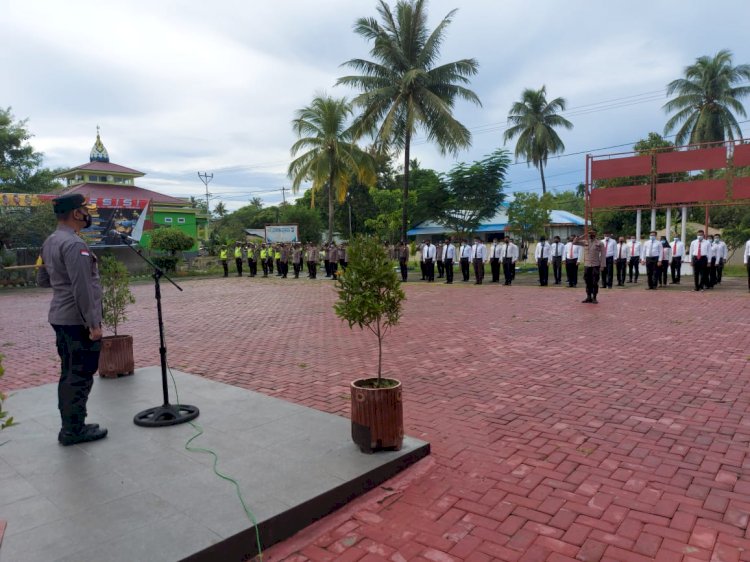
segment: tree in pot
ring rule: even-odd
[[[403,415],[401,395],[402,388],[400,380],[382,377],[382,342],[389,329],[399,322],[405,296],[396,272],[382,244],[377,238],[356,237],[348,247],[348,265],[338,277],[336,286],[339,298],[334,307],[335,313],[352,327],[369,330],[378,338],[378,361],[377,377],[358,379],[351,383],[351,404],[352,438],[362,451],[368,453],[383,449],[400,450],[403,440]]]
[[[101,260],[99,269],[101,278],[102,292],[103,325],[113,332],[113,336],[106,336],[102,338],[102,346],[99,363],[99,374],[103,377],[116,377],[122,375],[132,374],[134,370],[133,343],[132,335],[118,335],[118,328],[127,318],[126,313],[127,307],[136,301],[129,288],[129,274],[125,265],[112,256],[104,256]]]

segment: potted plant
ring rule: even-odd
[[[122,375],[132,374],[134,370],[133,343],[132,335],[118,335],[118,326],[127,319],[126,310],[135,300],[129,288],[129,275],[126,266],[112,256],[104,256],[101,260],[99,269],[101,278],[102,292],[103,325],[115,334],[103,337],[99,365],[99,374],[103,377],[116,377]]]
[[[389,329],[399,322],[405,296],[396,273],[382,244],[375,238],[357,237],[350,245],[348,251],[348,267],[338,275],[336,285],[339,298],[334,307],[337,315],[349,324],[350,329],[356,324],[360,329],[369,329],[378,339],[377,377],[364,378],[353,381],[350,386],[351,403],[352,438],[362,451],[368,453],[383,449],[399,450],[402,445],[404,432],[403,427],[402,388],[400,380],[382,377],[382,342]]]

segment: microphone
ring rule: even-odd
[[[119,231],[113,229],[109,231],[109,234],[113,236],[117,237],[128,243],[139,242],[139,240],[137,240],[124,233],[118,232]]]

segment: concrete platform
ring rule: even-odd
[[[89,403],[89,421],[98,421],[110,430],[106,440],[64,448],[56,443],[59,420],[56,408],[56,385],[52,384],[15,392],[5,404],[20,424],[0,433],[0,485],[0,518],[9,521],[0,551],[0,562],[85,562],[206,560],[239,561],[251,559],[256,553],[255,532],[231,484],[213,474],[211,455],[185,451],[184,444],[196,431],[188,424],[162,428],[141,428],[131,422],[135,413],[161,403],[160,369],[149,366],[126,378],[96,380]],[[218,470],[238,480],[246,503],[257,519],[263,549],[284,539],[379,484],[429,454],[429,443],[406,437],[402,451],[365,455],[350,441],[350,420],[181,372],[173,371],[182,402],[200,407],[199,425],[206,431],[191,446],[213,449],[219,456]],[[176,402],[170,382],[170,401]]]

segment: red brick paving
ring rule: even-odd
[[[404,380],[406,432],[432,442],[433,456],[392,481],[267,552],[266,560],[430,560],[727,561],[750,560],[750,457],[750,298],[739,286],[702,293],[674,289],[645,292],[642,285],[602,292],[599,305],[581,305],[582,291],[556,288],[408,284],[403,322],[386,341],[384,372]],[[348,415],[348,382],[359,376],[372,374],[377,345],[369,333],[352,332],[331,312],[335,296],[331,281],[227,279],[186,281],[184,294],[167,285],[163,288],[170,363],[176,368],[334,413]],[[28,290],[0,293],[0,353],[5,354],[6,375],[0,387],[9,390],[55,381],[57,367],[51,328],[46,324],[47,291]],[[151,286],[134,286],[137,302],[124,331],[134,335],[137,367],[158,364],[158,346]]]

